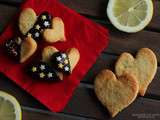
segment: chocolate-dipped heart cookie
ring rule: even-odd
[[[134,58],[131,54],[127,53],[123,53],[119,58],[116,64],[115,69],[117,75],[120,76],[126,72],[132,74],[137,78],[139,85],[139,92],[141,96],[144,96],[147,89],[147,88],[153,79],[156,73],[157,67],[157,61],[156,56],[153,52],[153,51],[147,48],[143,48],[139,50],[136,56],[136,58]]]
[[[35,40],[37,41],[41,40],[42,36],[42,31],[43,33],[44,29],[51,28],[51,22],[52,16],[47,12],[42,12],[38,17],[37,21],[36,22],[32,28],[30,29],[26,35],[27,36],[31,37]]]
[[[37,18],[36,15],[36,14],[32,8],[26,8],[21,12],[19,20],[19,28],[22,34],[26,36],[32,37],[34,40],[38,41],[43,37],[46,41],[51,43],[59,41],[65,41],[65,33],[64,24],[62,19],[58,17],[52,18],[52,16],[46,11],[42,12]]]
[[[96,77],[94,85],[95,92],[100,102],[107,108],[109,112],[112,117],[116,116],[117,114],[132,103],[135,99],[137,95],[138,91],[138,83],[135,77],[129,74],[124,74],[121,76],[117,78],[113,72],[109,70],[104,70],[100,72]]]
[[[72,72],[78,62],[80,58],[80,56],[79,51],[75,48],[68,49],[66,53],[64,52],[60,52],[55,48],[53,46],[49,46],[45,48],[44,49],[42,55],[42,59],[44,62],[48,62],[48,63],[52,64],[52,66],[56,69],[61,72],[66,73],[68,74]]]
[[[19,37],[13,39],[9,39],[5,44],[5,48],[7,53],[17,61],[19,61],[21,63],[25,62],[27,59],[33,55],[37,48],[37,44],[31,37],[27,37],[26,39],[22,41],[23,40]]]

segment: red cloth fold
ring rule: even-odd
[[[25,72],[26,66],[33,60],[38,59],[33,56],[30,60],[23,64],[19,64],[15,63],[12,59],[7,56],[2,46],[5,41],[13,36],[14,36],[16,29],[14,26],[16,24],[14,20],[10,23],[2,34],[0,38],[0,71],[7,76],[17,84],[33,96],[43,104],[53,111],[58,112],[64,109],[65,105],[67,104],[73,93],[73,92],[85,75],[91,66],[93,65],[103,49],[107,47],[108,43],[108,31],[102,27],[83,17],[78,14],[57,1],[58,0],[27,0],[23,5],[22,3],[21,9],[28,7],[33,8],[38,15],[43,11],[47,11],[53,15],[54,17],[57,16],[62,18],[64,22],[65,26],[65,31],[67,40],[66,42],[62,42],[51,44],[60,50],[65,50],[72,47],[76,47],[80,52],[80,60],[78,64],[75,68],[73,72],[70,76],[66,76],[62,82],[58,82],[52,83],[35,81],[28,76]],[[46,46],[46,43],[39,43],[39,48],[37,54],[41,54],[42,48]]]

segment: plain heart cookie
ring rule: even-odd
[[[94,85],[95,92],[100,102],[107,108],[109,112],[112,117],[116,116],[118,113],[132,103],[135,99],[137,95],[138,91],[138,85],[137,81],[135,77],[129,74],[124,74],[121,76],[117,78],[113,72],[109,70],[104,70],[100,72],[96,77]]]
[[[139,85],[139,92],[141,96],[144,96],[147,89],[147,88],[153,79],[156,73],[157,69],[157,61],[156,56],[153,52],[153,51],[147,48],[143,48],[139,50],[135,59],[131,54],[127,53],[124,53],[121,55],[116,63],[115,69],[116,73],[116,75],[120,76],[127,72],[128,73],[132,74],[137,78]]]
[[[56,17],[52,19],[52,28],[50,29],[45,29],[43,33],[43,36],[46,41],[46,42],[53,43],[59,41],[65,41],[66,40],[65,35],[65,29],[64,24],[62,19],[58,17]]]

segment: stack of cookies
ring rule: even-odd
[[[135,59],[130,53],[125,53],[121,54],[115,65],[115,74],[111,71],[107,69],[100,72],[97,76],[95,80],[95,92],[98,98],[101,102],[108,110],[110,114],[112,117],[116,116],[119,112],[131,104],[136,98],[138,94],[142,96],[144,96],[149,85],[152,81],[156,73],[157,69],[157,61],[156,56],[153,52],[153,51],[147,48],[143,48],[138,51],[138,52]]]

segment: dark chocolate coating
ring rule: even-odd
[[[70,62],[67,54],[63,52],[57,52],[53,54],[51,59],[53,66],[56,70],[60,71],[66,74],[70,74],[71,73]]]
[[[43,29],[51,28],[51,23],[52,25],[51,20],[52,22],[52,16],[47,12],[45,11],[41,13],[38,18],[37,22],[42,28]],[[46,23],[48,24],[45,24]]]
[[[38,30],[33,27],[34,28],[31,28],[27,34],[27,37],[30,33],[31,35],[31,36],[34,40],[39,41],[41,37],[41,33],[40,30]]]
[[[58,77],[57,71],[53,68],[51,67],[47,64],[43,62],[37,62],[39,63],[35,63],[31,65],[28,69],[29,74],[35,79],[39,80],[48,81],[53,81],[60,80],[59,75]]]
[[[20,56],[20,48],[22,41],[20,37],[15,37],[17,38],[12,38],[6,41],[5,45],[5,49],[8,54],[9,55],[15,59],[19,60]]]

